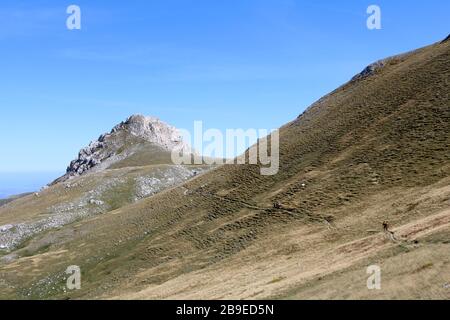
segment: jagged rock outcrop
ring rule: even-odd
[[[86,147],[80,150],[77,158],[70,163],[64,176],[56,180],[53,184],[66,180],[72,177],[81,175],[89,171],[106,169],[113,164],[119,161],[126,159],[147,146],[151,145],[162,151],[169,152],[176,150],[191,153],[190,146],[184,142],[180,133],[176,128],[165,123],[157,118],[140,115],[133,115],[123,122],[114,127],[111,132],[100,136],[97,140],[92,142]]]
[[[351,79],[351,82],[367,78],[379,72],[388,65],[391,64],[395,64],[400,62],[404,60],[413,53],[416,51],[414,51],[406,53],[397,55],[380,60],[377,61],[369,65],[362,71]]]
[[[385,60],[381,60],[367,66],[362,72],[361,72],[352,78],[352,81],[357,80],[363,79],[374,74],[379,70],[383,68],[386,64],[386,62]]]

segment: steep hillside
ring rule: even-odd
[[[184,184],[105,214],[79,221],[32,239],[20,250],[1,258],[0,296],[8,298],[96,298],[155,299],[184,298],[235,299],[384,298],[396,299],[415,298],[450,298],[450,97],[450,42],[446,41],[396,57],[367,70],[313,105],[297,119],[280,129],[280,170],[276,176],[262,176],[256,165],[226,165],[194,178]],[[65,270],[69,265],[79,265],[82,271],[82,289],[65,293]],[[382,290],[368,291],[366,268],[374,263],[382,269]],[[382,228],[385,221],[389,224],[387,231]]]

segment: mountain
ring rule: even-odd
[[[101,135],[97,140],[92,142],[85,148],[80,151],[77,159],[73,160],[68,167],[66,175],[56,180],[54,183],[65,181],[71,178],[85,174],[87,172],[98,172],[106,169],[119,168],[127,166],[140,166],[171,163],[171,154],[172,150],[176,150],[190,153],[191,149],[189,145],[184,142],[178,130],[154,117],[146,117],[142,115],[133,115],[123,122],[113,128],[110,133]]]
[[[315,103],[296,119],[280,128],[280,171],[274,176],[262,176],[258,165],[224,165],[197,176],[182,184],[100,215],[88,216],[54,230],[31,237],[19,247],[5,253],[0,259],[0,296],[4,298],[59,299],[309,299],[449,299],[450,273],[450,134],[450,42],[446,41],[416,50],[368,69],[358,76]],[[23,198],[0,208],[0,223],[7,223],[28,211],[30,198]],[[68,291],[63,289],[67,278],[65,271],[69,265],[78,265],[82,271],[82,290]],[[369,290],[367,268],[374,265],[381,267],[382,290]],[[56,184],[41,194],[40,198],[51,197],[49,192],[61,191],[62,184]]]
[[[125,205],[133,203],[179,184],[208,170],[213,167],[206,165],[173,165],[171,158],[172,151],[192,153],[190,146],[184,142],[177,129],[156,118],[134,115],[113,128],[110,133],[104,134],[79,152],[78,158],[71,162],[67,169],[67,173],[40,191],[0,200],[0,253],[10,253],[9,257],[16,257],[14,251],[32,238],[87,218],[93,217],[110,212]]]

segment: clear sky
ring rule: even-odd
[[[276,0],[95,0],[52,1],[36,0],[0,0],[0,72],[1,144],[0,173],[35,172],[63,172],[70,160],[76,156],[79,149],[135,112],[155,116],[177,127],[191,129],[194,120],[202,120],[207,128],[276,128],[298,116],[309,104],[348,80],[368,64],[378,59],[433,43],[442,39],[450,32],[450,0],[409,1],[318,0],[312,1]],[[367,30],[367,7],[372,4],[380,5],[382,12],[382,30]],[[70,4],[80,5],[82,29],[70,31],[66,28],[67,8]]]

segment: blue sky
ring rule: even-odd
[[[348,80],[366,65],[378,59],[433,43],[444,38],[450,32],[448,15],[450,4],[449,0],[405,1],[320,0],[314,1],[274,0],[180,0],[84,1],[2,0],[0,4],[0,72],[1,144],[0,173],[37,172],[63,172],[70,160],[76,156],[79,149],[135,112],[155,116],[177,127],[191,129],[195,120],[202,120],[207,128],[276,128],[293,119],[314,101]],[[82,30],[69,31],[66,27],[66,8],[72,4],[80,5],[82,15]],[[382,30],[367,30],[366,25],[366,8],[372,4],[380,5],[382,12]]]

